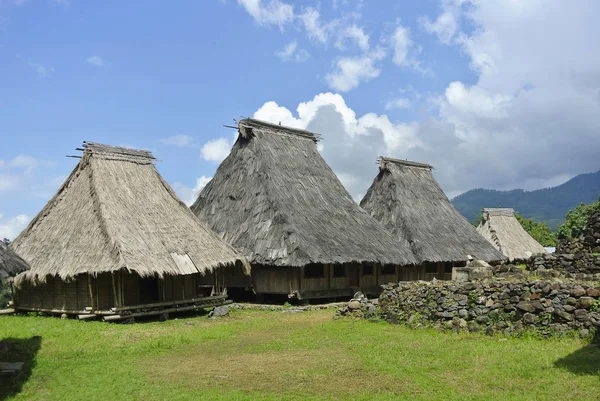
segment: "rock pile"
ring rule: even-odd
[[[372,319],[377,317],[378,309],[378,299],[369,300],[362,292],[358,292],[354,295],[353,299],[336,311],[336,317],[349,316],[368,319]]]
[[[572,239],[564,239],[559,242],[556,249],[556,253],[563,254],[572,254],[576,255],[581,254],[596,254],[600,253],[600,210],[599,210],[592,213],[588,220],[580,238]]]
[[[576,254],[553,254],[539,255],[529,260],[527,264],[527,270],[541,274],[547,273],[550,270],[554,270],[569,278],[583,279],[583,280],[596,278],[600,278],[600,255],[592,253],[581,252]],[[591,275],[596,277],[588,277]]]
[[[478,331],[483,331],[488,334],[502,332],[509,335],[531,330],[547,335],[575,330],[583,337],[587,337],[600,326],[600,287],[589,285],[574,281],[551,281],[541,280],[520,282],[516,281],[486,280],[479,282],[458,283],[450,281],[434,281],[405,282],[383,286],[383,291],[377,303],[371,302],[363,298],[355,299],[338,311],[337,316],[353,316],[362,317],[377,316],[391,323],[407,323],[411,326],[432,326],[444,329]]]

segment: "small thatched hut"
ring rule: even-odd
[[[469,256],[489,262],[501,261],[505,257],[477,233],[475,228],[464,219],[453,206],[440,187],[432,174],[432,165],[384,157],[379,160],[379,173],[360,204],[370,215],[380,222],[405,246],[409,246],[422,264],[421,279],[451,279],[453,266],[465,266]]]
[[[223,287],[224,268],[243,270],[247,264],[241,255],[196,218],[159,174],[154,165],[151,152],[97,144],[88,142],[84,144],[81,160],[57,193],[10,246],[29,263],[31,268],[14,279],[17,286],[15,309],[73,314],[110,315],[106,320],[117,320],[121,317],[194,309],[223,301],[226,296],[210,297],[211,294],[220,294]]]
[[[281,294],[303,299],[341,297],[348,296],[358,289],[370,293],[378,293],[380,285],[401,279],[411,271],[400,267],[416,264],[416,259],[407,247],[403,247],[375,220],[356,204],[317,150],[318,136],[310,132],[268,123],[253,119],[245,119],[238,122],[239,135],[230,154],[218,168],[213,178],[201,192],[192,207],[194,213],[243,254],[252,265],[251,280],[228,278],[228,283],[240,287],[252,287],[257,294]]]
[[[18,274],[23,272],[29,269],[28,264],[2,241],[0,239],[0,279],[5,279],[14,277]]]
[[[514,210],[510,208],[486,208],[483,212],[483,218],[476,230],[481,234],[481,235],[508,258],[510,262],[521,261],[528,260],[532,255],[548,253],[543,247],[525,231],[514,215]]]

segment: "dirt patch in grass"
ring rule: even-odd
[[[376,373],[365,367],[360,358],[347,348],[337,347],[317,339],[306,341],[306,336],[314,335],[321,325],[331,320],[330,314],[313,314],[283,315],[266,320],[258,319],[255,325],[243,334],[212,345],[196,346],[184,352],[171,353],[145,359],[141,364],[149,377],[166,385],[184,386],[204,390],[212,388],[252,393],[318,396],[326,396],[333,399],[346,399],[363,394],[419,394],[419,387],[401,381],[389,374],[381,372]]]
[[[170,384],[181,384],[199,389],[215,388],[253,392],[282,394],[327,395],[334,398],[340,397],[344,399],[351,395],[377,392],[397,394],[408,393],[415,394],[416,389],[385,374],[374,374],[363,368],[357,358],[339,351],[322,349],[308,350],[227,353],[214,353],[199,349],[184,355],[170,355],[146,361],[145,366],[149,375],[155,380],[163,381]]]

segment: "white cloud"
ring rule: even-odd
[[[398,26],[394,32],[392,36],[392,45],[394,50],[393,61],[396,65],[402,66],[404,65],[408,65],[408,56],[410,48],[414,45],[410,37],[410,30],[402,26]]]
[[[98,67],[102,67],[105,65],[104,61],[101,57],[97,56],[91,56],[86,59],[86,62],[90,64]]]
[[[161,142],[165,144],[174,146],[179,147],[189,147],[193,145],[194,144],[194,140],[191,136],[185,135],[176,135],[169,137],[160,139],[160,143]]]
[[[310,39],[323,43],[326,43],[329,37],[329,33],[328,31],[332,29],[333,25],[322,24],[320,20],[320,15],[319,11],[309,6],[303,13],[298,16],[303,23],[306,31]]]
[[[386,110],[403,109],[408,108],[412,105],[409,99],[405,97],[399,97],[391,100],[386,103],[385,108]]]
[[[303,62],[310,58],[310,54],[304,49],[298,49],[298,45],[296,41],[288,43],[281,51],[275,53],[277,57],[279,57],[282,61],[286,61]]]
[[[21,180],[21,178],[15,175],[6,173],[0,173],[0,191],[5,191],[15,189]]]
[[[189,206],[193,204],[196,199],[198,195],[206,185],[213,178],[211,177],[202,176],[196,179],[195,188],[190,188],[179,182],[176,182],[173,186],[180,199]]]
[[[238,0],[238,4],[242,5],[258,24],[263,25],[275,25],[282,27],[288,23],[292,22],[294,18],[293,6],[282,1],[278,0]]]
[[[354,41],[359,48],[364,52],[369,51],[369,36],[365,33],[363,28],[353,24],[342,29],[338,35],[338,38],[335,45],[338,49],[343,50],[344,48],[344,41],[347,39]]]
[[[20,214],[12,218],[5,218],[3,214],[0,214],[0,240],[6,238],[10,240],[15,239],[22,230],[26,227],[30,220],[28,216],[24,214]]]
[[[55,163],[46,161],[27,155],[21,154],[9,160],[0,160],[0,191],[6,191],[20,189],[25,186],[32,185],[33,173],[34,170],[39,167],[53,167]]]
[[[232,141],[228,139],[224,138],[218,138],[209,141],[204,144],[201,149],[201,155],[203,159],[207,161],[211,161],[219,163],[225,159],[229,153],[231,149],[232,145]]]
[[[362,82],[378,77],[380,73],[380,68],[375,65],[376,62],[382,60],[385,56],[385,52],[381,48],[371,53],[362,56],[354,57],[344,57],[337,60],[336,65],[336,69],[332,72],[326,75],[326,80],[331,88],[342,92],[346,92],[355,88]]]
[[[459,28],[459,23],[461,16],[461,5],[469,0],[443,0],[441,3],[441,12],[433,22],[427,17],[423,17],[419,18],[419,23],[422,29],[429,33],[437,35],[438,39],[445,44],[450,44]]]
[[[36,72],[39,77],[44,78],[48,77],[54,73],[54,69],[50,67],[47,67],[37,63],[29,63],[29,67],[34,71]]]

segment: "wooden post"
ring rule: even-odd
[[[114,272],[111,272],[114,299],[115,307],[119,307],[120,306],[118,300],[117,285],[116,287]]]
[[[161,278],[159,281],[159,285],[161,289],[162,295],[162,300],[165,301],[166,301],[165,289],[164,282],[164,276],[162,280]]]
[[[305,268],[306,267],[302,266],[300,268],[300,287],[299,289],[300,291],[303,290],[304,286],[304,274]]]
[[[94,301],[94,297],[92,283],[91,277],[89,273],[88,272],[87,277],[89,293],[91,304],[92,311],[96,310],[95,309]]]
[[[328,273],[328,289],[332,289],[332,282],[333,268],[333,264],[329,264],[327,265]]]

